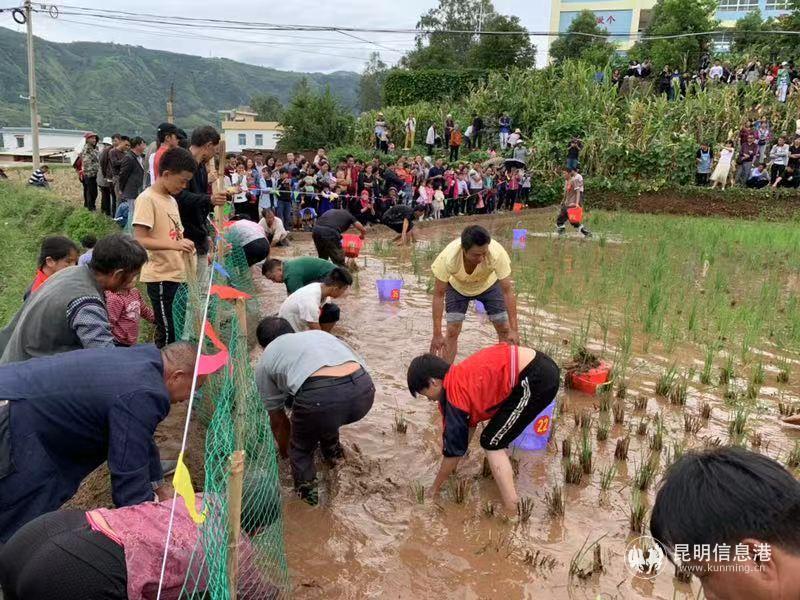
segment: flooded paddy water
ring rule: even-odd
[[[435,404],[409,397],[404,374],[411,358],[428,350],[431,337],[430,263],[438,248],[458,235],[465,222],[422,225],[417,250],[390,248],[388,229],[376,228],[367,238],[353,289],[340,301],[342,320],[334,331],[366,359],[377,388],[376,404],[364,420],[341,429],[348,460],[335,470],[322,470],[321,505],[311,508],[291,494],[287,465],[283,464],[286,548],[296,598],[423,598],[452,599],[583,598],[698,598],[698,583],[679,583],[670,564],[652,581],[634,578],[623,561],[627,543],[639,534],[630,532],[632,504],[648,508],[665,465],[687,448],[738,442],[786,462],[800,433],[780,427],[777,405],[795,406],[799,390],[793,340],[798,275],[795,263],[754,259],[751,271],[719,241],[716,254],[703,250],[691,261],[670,254],[672,246],[653,237],[652,260],[629,245],[630,238],[661,230],[656,221],[615,222],[616,217],[595,216],[595,239],[551,239],[554,211],[528,211],[521,224],[509,215],[480,220],[509,250],[513,226],[528,228],[527,248],[512,253],[523,343],[549,354],[563,366],[582,345],[614,366],[614,391],[604,399],[560,388],[561,411],[549,449],[537,453],[514,452],[519,468],[516,481],[519,495],[534,500],[529,521],[505,520],[499,513],[500,498],[493,480],[482,475],[483,454],[476,439],[456,474],[467,483],[466,499],[460,505],[446,488],[438,500],[418,497],[419,486],[430,487],[440,459],[441,420]],[[565,484],[562,442],[569,437],[576,457],[583,437],[577,417],[585,411],[592,417],[584,435],[592,451],[592,467],[579,484]],[[459,359],[497,341],[493,327],[470,308],[460,339]],[[267,281],[253,271],[265,314],[274,314],[285,297],[285,287]],[[374,281],[397,276],[405,280],[399,303],[380,303]],[[556,485],[563,489],[565,516],[550,517],[546,497]],[[285,258],[315,254],[310,240],[300,240],[272,255]],[[602,569],[591,574],[593,551],[580,552],[598,539]],[[736,302],[759,312],[770,302],[776,313],[740,317]],[[617,440],[630,436],[628,460],[614,460]],[[643,464],[657,472],[651,485],[637,486]],[[778,269],[775,277],[760,275],[769,285],[755,280],[758,269]],[[733,376],[727,386],[719,383],[719,372],[730,367]],[[752,232],[755,253],[768,233]],[[646,278],[625,288],[624,279],[646,273]],[[706,297],[721,306],[711,319]],[[655,298],[648,285],[660,287],[665,295]],[[406,433],[396,431],[397,420],[407,422]],[[739,426],[731,433],[729,423],[738,420]]]

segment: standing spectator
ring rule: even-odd
[[[450,150],[449,159],[451,161],[458,161],[460,147],[463,141],[460,129],[458,125],[454,124],[453,128],[449,136],[449,146]]]
[[[412,114],[405,120],[405,132],[404,149],[407,150],[411,149],[413,147],[415,135],[416,125],[416,119]]]
[[[444,188],[444,176],[445,170],[443,166],[443,162],[441,158],[437,158],[428,172],[428,181],[431,183],[434,190],[438,190]]]
[[[745,186],[748,179],[749,179],[752,168],[753,162],[758,156],[758,147],[755,141],[755,136],[751,133],[741,145],[737,160],[736,181],[737,185]]]
[[[744,119],[740,128],[739,135],[739,142],[741,146],[747,141],[748,137],[753,137],[755,141],[755,131],[751,123],[748,119]]]
[[[149,259],[142,270],[141,281],[147,285],[147,291],[156,315],[155,345],[160,348],[177,340],[174,324],[173,302],[178,290],[186,284],[187,268],[197,268],[191,261],[185,261],[184,255],[191,257],[195,254],[195,244],[189,239],[185,238],[178,205],[174,197],[182,192],[193,177],[198,165],[190,152],[179,148],[173,148],[163,153],[158,163],[158,179],[136,199],[133,221],[134,238],[147,250]]]
[[[314,166],[318,168],[321,162],[323,161],[327,162],[328,161],[325,148],[319,148],[315,156],[314,157],[313,162]],[[274,169],[274,159],[272,157],[273,163],[271,166],[268,161],[267,165],[270,169]]]
[[[579,166],[579,154],[583,144],[579,138],[573,137],[570,142],[567,149],[567,156],[566,165],[568,169],[578,170]]]
[[[121,163],[117,180],[120,200],[128,202],[130,207],[133,202],[143,189],[144,175],[144,151],[146,147],[145,141],[140,137],[135,137],[130,141],[131,147],[123,158]]]
[[[97,177],[97,181],[101,196],[101,212],[110,216],[114,215],[116,200],[113,179],[109,157],[109,153],[119,141],[121,134],[115,133],[108,142],[109,138],[104,138],[101,144],[103,147],[99,153],[99,169]]]
[[[444,127],[444,137],[445,147],[450,147],[450,139],[455,126],[455,124],[452,115],[448,113],[445,120]]]
[[[119,175],[122,161],[132,145],[128,136],[121,135],[116,145],[109,149],[108,154],[108,159],[110,168],[113,193],[114,191],[111,207],[111,214],[115,213],[116,205],[116,199],[120,197],[119,180]]]
[[[381,143],[386,133],[387,125],[382,112],[378,112],[374,127],[375,143],[375,148],[379,151],[381,148]],[[287,160],[288,162],[288,155]]]
[[[792,143],[789,147],[789,158],[787,166],[791,166],[793,168],[794,172],[798,172],[800,169],[800,136],[795,136],[795,137]]]
[[[154,183],[158,176],[159,170],[159,162],[162,155],[167,151],[174,148],[179,147],[179,129],[173,124],[165,122],[160,124],[157,129],[156,135],[158,148],[150,158],[149,165],[150,186]]]
[[[509,116],[504,112],[503,114],[499,119],[499,138],[501,151],[504,151],[506,149],[511,128],[511,120]]]
[[[734,142],[728,139],[720,151],[719,157],[715,168],[711,177],[712,183],[712,189],[716,188],[719,183],[723,192],[727,185],[734,152]]]
[[[246,169],[244,164],[238,162],[235,172],[230,177],[231,190],[233,197],[233,202],[235,214],[246,216],[248,213],[248,194]]]
[[[713,158],[713,152],[707,143],[703,142],[698,150],[696,154],[696,186],[708,186]]]
[[[785,103],[790,82],[790,72],[788,67],[788,63],[784,61],[778,71],[777,78],[776,94],[779,102]]]
[[[786,143],[785,136],[779,136],[778,141],[772,148],[770,152],[771,166],[770,176],[773,181],[780,175],[782,175],[785,168],[788,163],[789,157],[789,147]]]
[[[508,136],[507,143],[507,147],[513,149],[516,145],[518,141],[522,138],[521,131],[518,127],[513,133]]]
[[[473,146],[473,139],[472,141],[473,133],[473,128],[471,122],[465,130],[463,134],[463,137],[466,143],[467,149],[471,150]]]
[[[436,143],[436,136],[435,125],[432,123],[427,131],[426,138],[426,143],[429,157],[433,155],[433,150]]]
[[[358,185],[361,168],[356,164],[355,159],[352,154],[348,154],[346,158],[346,163],[344,171],[345,177],[346,192],[351,196],[357,196],[358,192]]]
[[[767,147],[772,138],[772,133],[768,121],[765,119],[761,119],[756,130],[756,142],[759,148],[759,156],[758,158],[759,162],[764,162],[766,158],[766,153]]]
[[[81,154],[81,179],[83,187],[84,197],[84,207],[91,211],[96,211],[96,201],[98,193],[97,178],[99,170],[99,154],[97,148],[99,138],[97,134],[88,131],[84,136],[85,144]]]
[[[474,113],[472,123],[472,133],[473,147],[478,150],[482,144],[482,136],[484,125],[482,118],[476,113]]]

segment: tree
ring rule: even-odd
[[[498,14],[490,0],[439,0],[439,5],[421,16],[416,28],[422,31],[416,36],[416,47],[401,59],[400,65],[410,69],[461,69],[465,68],[496,69],[511,66],[534,66],[535,49],[517,17]],[[507,35],[501,36],[479,35],[479,31],[519,31],[521,35]]]
[[[281,115],[283,111],[283,107],[279,99],[273,95],[257,94],[251,97],[250,106],[258,115],[258,120],[263,121],[280,121]]]
[[[359,81],[359,106],[361,111],[375,110],[381,108],[383,101],[383,87],[388,71],[388,66],[381,59],[379,53],[373,52],[370,56]]]
[[[284,134],[278,144],[278,149],[282,151],[306,150],[347,144],[352,136],[354,117],[343,108],[327,86],[320,92],[313,91],[305,77],[295,87],[293,96],[283,113],[281,123],[285,129]]]
[[[598,67],[605,67],[611,59],[615,52],[615,46],[607,40],[608,30],[600,26],[594,13],[589,10],[584,10],[576,16],[570,24],[565,33],[552,42],[550,48],[550,55],[555,63],[559,64],[568,59],[580,59]]]
[[[645,37],[709,32],[717,29],[718,23],[713,16],[717,4],[716,0],[658,0],[651,12],[651,21],[645,33]],[[710,52],[710,34],[696,36],[642,41],[635,44],[632,53],[642,59],[651,59],[655,68],[660,69],[666,65],[684,70],[692,69],[697,67],[703,54]]]

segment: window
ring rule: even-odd
[[[718,11],[749,12],[759,8],[759,4],[758,0],[720,0]]]
[[[712,44],[714,52],[721,53],[727,53],[731,51],[732,43],[733,39],[731,34],[727,33],[715,34],[717,35],[712,36]]]
[[[255,134],[255,146],[263,146],[263,134]]]
[[[238,134],[238,145],[243,146],[247,145],[247,138],[246,134],[242,133]]]
[[[16,147],[19,148],[23,148],[25,144],[24,137],[23,135],[17,135],[15,136],[16,142]]]
[[[789,0],[766,0],[765,10],[770,11],[780,11],[789,10]]]

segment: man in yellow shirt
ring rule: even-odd
[[[431,268],[436,279],[433,303],[433,338],[431,344],[431,352],[452,363],[457,355],[457,342],[470,301],[481,301],[498,334],[499,341],[514,344],[519,344],[515,293],[511,276],[511,265],[509,256],[501,244],[492,239],[488,231],[481,226],[473,225],[465,228],[460,237],[449,244],[434,261]],[[442,335],[442,316],[446,309],[446,333]]]

